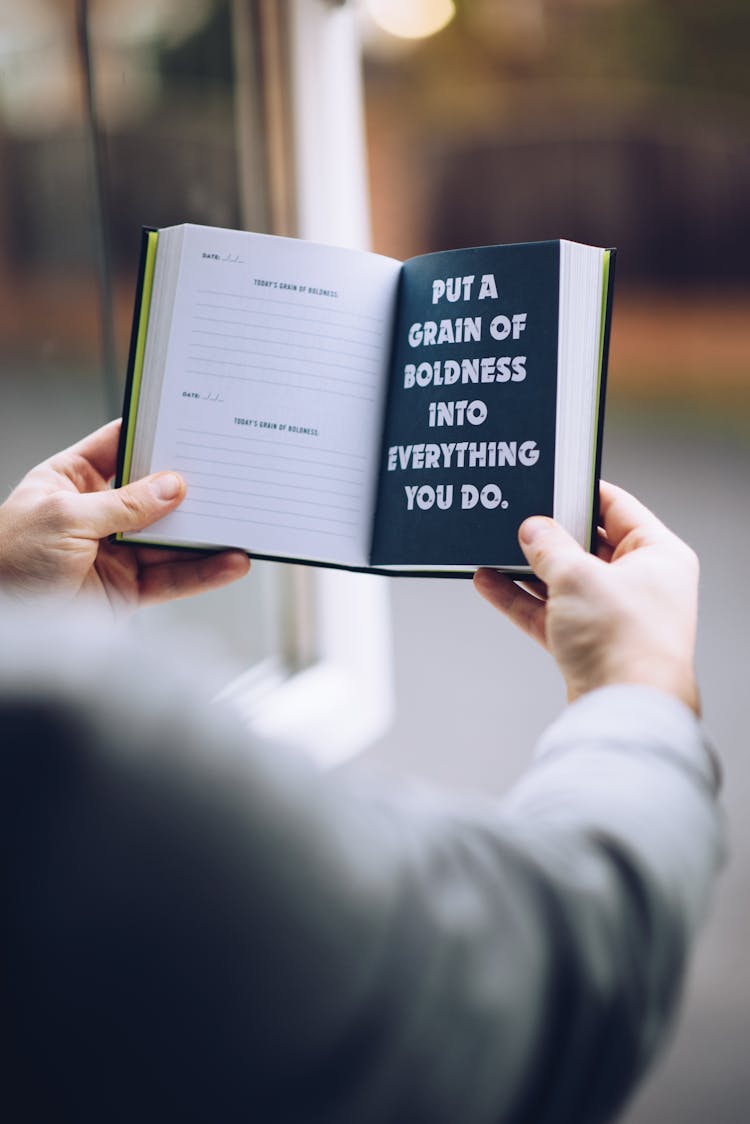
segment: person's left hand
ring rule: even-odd
[[[185,495],[185,482],[175,473],[161,472],[113,490],[107,486],[115,471],[120,421],[111,422],[31,470],[0,507],[0,586],[17,599],[30,600],[49,594],[68,600],[84,594],[106,600],[116,612],[220,587],[248,573],[249,560],[243,552],[200,553],[111,544],[107,537],[115,533],[141,530],[177,507]]]

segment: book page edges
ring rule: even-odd
[[[132,462],[135,428],[142,381],[144,356],[153,288],[153,282],[159,234],[157,230],[143,228],[142,268],[139,280],[139,298],[136,302],[136,309],[133,325],[131,353],[129,365],[128,382],[122,426],[116,483],[118,487],[129,482]],[[122,535],[118,533],[115,538],[122,542]]]
[[[607,338],[603,329],[607,321],[609,268],[609,250],[560,239],[560,300],[554,506],[554,516],[585,549],[590,546],[595,525],[596,476],[600,461],[603,409],[603,374],[606,357]]]
[[[590,552],[594,552],[597,544],[600,502],[599,491],[603,446],[607,377],[614,289],[614,279],[616,259],[616,248],[608,248],[604,254],[603,265],[600,331],[600,346],[598,376],[595,406],[596,413],[594,426],[595,440],[592,452],[593,458],[592,475],[591,516],[588,539]]]
[[[478,568],[488,568],[519,578],[534,577],[530,566],[507,566],[500,564],[485,563],[467,566],[443,567],[432,567],[416,564],[412,566],[364,566],[302,556],[272,554],[219,545],[183,542],[179,543],[172,540],[133,538],[125,534],[116,536],[119,544],[163,548],[178,552],[218,553],[227,550],[240,550],[253,560],[277,562],[384,577],[454,579],[472,579]]]

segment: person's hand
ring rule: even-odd
[[[535,593],[493,570],[479,569],[474,582],[481,595],[550,651],[565,678],[570,701],[599,686],[620,683],[646,684],[674,694],[699,714],[699,701],[693,665],[697,616],[698,563],[694,552],[633,497],[618,487],[601,483],[601,523],[597,556],[587,553],[553,520],[539,516],[528,519],[519,528],[519,541],[532,569],[545,586]]]
[[[115,470],[120,422],[115,420],[29,471],[0,509],[0,586],[15,597],[26,601],[49,594],[68,600],[83,594],[106,599],[115,611],[185,596],[225,585],[248,572],[249,559],[239,550],[207,554],[111,544],[106,538],[113,533],[139,531],[176,508],[185,495],[185,483],[177,474],[161,472],[114,490],[107,485]]]

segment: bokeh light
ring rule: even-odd
[[[382,29],[393,36],[406,39],[417,39],[429,37],[440,31],[450,23],[455,14],[455,5],[453,0],[366,0],[366,8],[374,22]]]

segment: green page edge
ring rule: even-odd
[[[128,417],[136,421],[142,378],[145,349],[152,294],[158,236],[158,231],[150,231],[147,235],[147,246],[136,349]],[[135,430],[135,424],[130,424],[126,440],[123,470],[123,483],[129,483]]]
[[[147,242],[142,291],[130,398],[127,415],[129,421],[123,460],[122,484],[130,483],[130,477],[136,420],[142,379],[144,357],[151,303],[158,239],[158,231],[149,231],[146,236]],[[122,541],[123,535],[119,532],[115,537]]]
[[[611,251],[607,249],[603,255],[600,324],[600,342],[599,357],[595,398],[594,432],[595,436],[592,452],[591,493],[590,513],[585,540],[591,543],[593,532],[593,512],[596,506],[595,490],[597,485],[596,475],[598,435],[599,429],[599,419],[601,408],[601,394],[606,322],[609,285]]]

